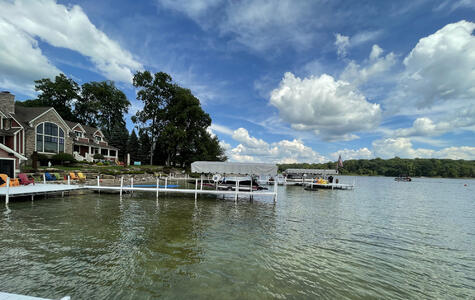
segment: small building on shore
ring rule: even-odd
[[[118,160],[118,149],[109,145],[103,133],[98,129],[75,122],[64,120],[53,107],[24,107],[15,102],[15,96],[7,91],[1,91],[0,97],[0,172],[14,177],[20,170],[20,165],[28,163],[34,151],[48,156],[52,156],[58,153],[68,153],[73,155],[76,160],[83,160],[92,161],[94,154],[101,153],[107,160]]]

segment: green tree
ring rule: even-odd
[[[163,72],[152,74],[148,71],[138,72],[134,75],[133,84],[138,90],[137,95],[137,99],[143,102],[144,106],[142,110],[138,111],[132,119],[133,123],[138,123],[142,131],[148,135],[150,139],[150,164],[153,164],[153,154],[159,136],[165,125],[165,120],[164,116],[165,112],[165,108],[168,104],[172,96],[174,87],[171,76]]]
[[[110,145],[115,147],[119,149],[119,158],[123,161],[124,161],[126,156],[127,150],[127,144],[129,136],[129,133],[127,129],[123,120],[118,120],[113,124],[112,129],[109,135],[105,132],[103,132]]]
[[[139,155],[140,147],[138,138],[135,132],[135,130],[132,130],[132,132],[129,137],[127,144],[127,153],[131,154],[130,155],[131,162],[134,161],[138,161],[139,159]]]
[[[150,161],[150,156],[151,142],[148,133],[143,130],[139,130],[139,147],[140,151],[138,156],[140,161],[145,164]]]
[[[74,102],[80,100],[80,87],[75,81],[67,77],[63,74],[58,74],[53,82],[48,78],[41,79],[35,81],[35,90],[40,92],[37,100],[29,103],[35,106],[50,106],[55,108],[55,109],[64,119],[74,121],[79,121],[72,112],[72,106]]]
[[[117,89],[113,81],[103,81],[101,82],[90,82],[82,85],[82,98],[75,104],[75,113],[80,121],[88,125],[101,128],[102,132],[106,135],[110,136],[117,120],[123,120],[124,114],[128,112],[128,108],[131,104],[123,92]]]

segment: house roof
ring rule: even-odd
[[[27,158],[19,153],[8,147],[0,143],[0,149],[1,149],[9,153],[12,153],[13,155],[21,160],[27,160]]]
[[[15,119],[16,119],[23,124],[21,125],[28,127],[28,122],[49,110],[52,107],[26,107],[19,105],[15,102],[15,114],[11,114],[13,115]]]
[[[71,129],[75,127],[75,126],[79,124],[85,131],[84,138],[88,138],[89,142],[75,140],[74,143],[76,145],[81,145],[92,146],[96,147],[107,148],[115,150],[118,150],[118,148],[108,145],[109,146],[98,145],[95,141],[94,135],[97,131],[101,131],[99,129],[91,126],[81,124],[81,123],[69,121],[65,121]]]

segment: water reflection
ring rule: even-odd
[[[0,216],[0,267],[0,290],[52,298],[70,295],[74,298],[227,298],[379,298],[395,299],[416,298],[469,298],[475,291],[475,255],[473,251],[475,242],[475,205],[473,201],[474,183],[462,189],[459,181],[442,180],[416,180],[410,184],[397,183],[385,178],[359,178],[356,191],[305,191],[298,187],[279,187],[279,199],[275,205],[271,199],[240,199],[236,204],[233,197],[224,199],[202,196],[195,202],[194,197],[160,196],[140,194],[126,195],[120,201],[118,195],[92,194],[55,199],[43,199],[33,202],[11,202]]]

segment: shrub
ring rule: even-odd
[[[56,154],[47,160],[53,161],[51,162],[55,164],[68,165],[76,162],[73,156],[73,155],[66,153],[59,153],[57,154]]]
[[[97,153],[95,154],[94,154],[93,158],[96,159],[100,160],[104,159],[104,156],[102,154],[98,153]]]

